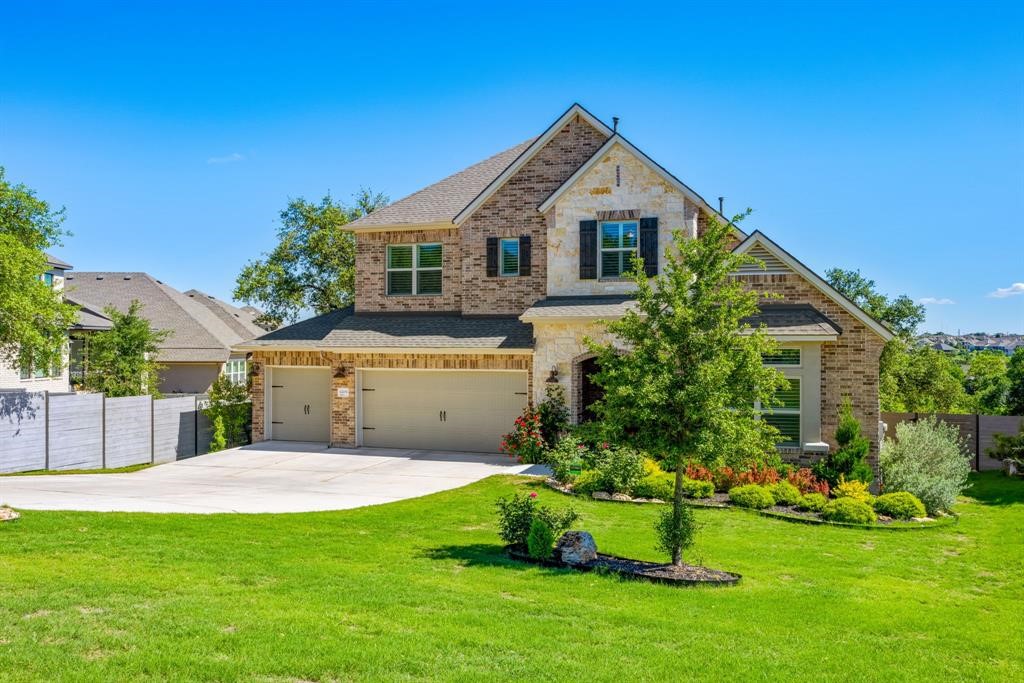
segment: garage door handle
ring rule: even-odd
[[[446,411],[443,411],[443,421],[445,421],[446,423],[447,417]]]
[[[443,421],[443,411],[439,411],[439,421]]]

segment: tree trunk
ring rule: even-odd
[[[683,498],[683,481],[685,469],[684,459],[680,453],[677,458],[675,477],[675,486],[673,504],[673,522],[674,528],[678,528],[682,514]],[[682,566],[682,549],[678,541],[674,539],[672,551],[672,564],[676,566]]]

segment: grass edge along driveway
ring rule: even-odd
[[[703,528],[690,559],[745,575],[740,587],[683,589],[517,564],[503,557],[495,531],[493,501],[503,493],[536,489],[545,504],[576,506],[603,551],[657,561],[652,526],[657,507],[571,500],[525,477],[497,476],[463,488],[392,504],[339,512],[268,515],[176,515],[28,511],[20,521],[0,525],[0,672],[2,680],[480,680],[614,680],[629,676],[638,680],[1021,680],[1024,676],[1020,584],[1024,568],[1024,484],[993,474],[975,475],[957,526],[898,533],[794,524],[728,510],[697,510]]]

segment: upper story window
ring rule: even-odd
[[[438,243],[429,244],[387,245],[386,290],[388,295],[436,295],[442,292],[442,245]]]
[[[638,223],[634,221],[628,222],[602,222],[600,236],[600,278],[617,278],[621,277],[630,270],[633,255],[637,253],[638,241]]]
[[[516,238],[500,240],[500,274],[503,276],[516,276],[520,274],[520,240]]]
[[[233,383],[237,385],[243,385],[247,383],[246,368],[246,360],[242,359],[231,359],[226,362],[224,372],[225,376]]]

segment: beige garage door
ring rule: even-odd
[[[271,387],[270,438],[276,440],[326,442],[330,441],[330,399],[331,383],[330,370],[326,368],[291,368],[273,367],[270,372]]]
[[[364,370],[362,374],[362,430],[364,446],[484,452],[499,452],[502,435],[510,431],[514,421],[527,404],[527,374],[523,372],[462,371],[392,371]]]

